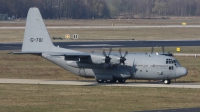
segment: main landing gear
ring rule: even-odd
[[[104,80],[102,79],[97,79],[95,80],[99,83],[104,83]]]
[[[119,79],[107,80],[100,79],[96,79],[97,82],[100,83],[104,83],[104,81],[107,83],[116,83],[117,80],[119,83],[125,83],[126,79]]]
[[[164,84],[170,84],[171,82],[171,80],[169,79],[165,79],[167,80],[163,80]]]

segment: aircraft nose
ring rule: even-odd
[[[188,71],[186,68],[182,67],[178,67],[176,70],[176,75],[177,77],[181,77],[187,75]]]

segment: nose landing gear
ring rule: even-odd
[[[95,80],[99,83],[104,83],[104,80],[102,79],[97,79]]]
[[[171,80],[169,79],[167,79],[163,81],[165,85],[166,84],[170,84],[171,82]]]

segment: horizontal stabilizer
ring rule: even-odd
[[[39,55],[43,53],[41,52],[11,52],[11,54],[38,54]]]
[[[91,55],[87,53],[70,53],[72,52],[68,53],[57,53],[51,52],[53,53],[44,53],[49,55],[52,56],[65,56],[74,57],[72,56],[79,57],[88,57]],[[11,54],[35,54],[40,55],[43,53],[41,52],[11,52]]]

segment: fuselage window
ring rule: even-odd
[[[148,72],[148,70],[145,71]]]
[[[169,70],[173,70],[173,66],[169,66]]]
[[[142,70],[139,71],[142,72]]]

